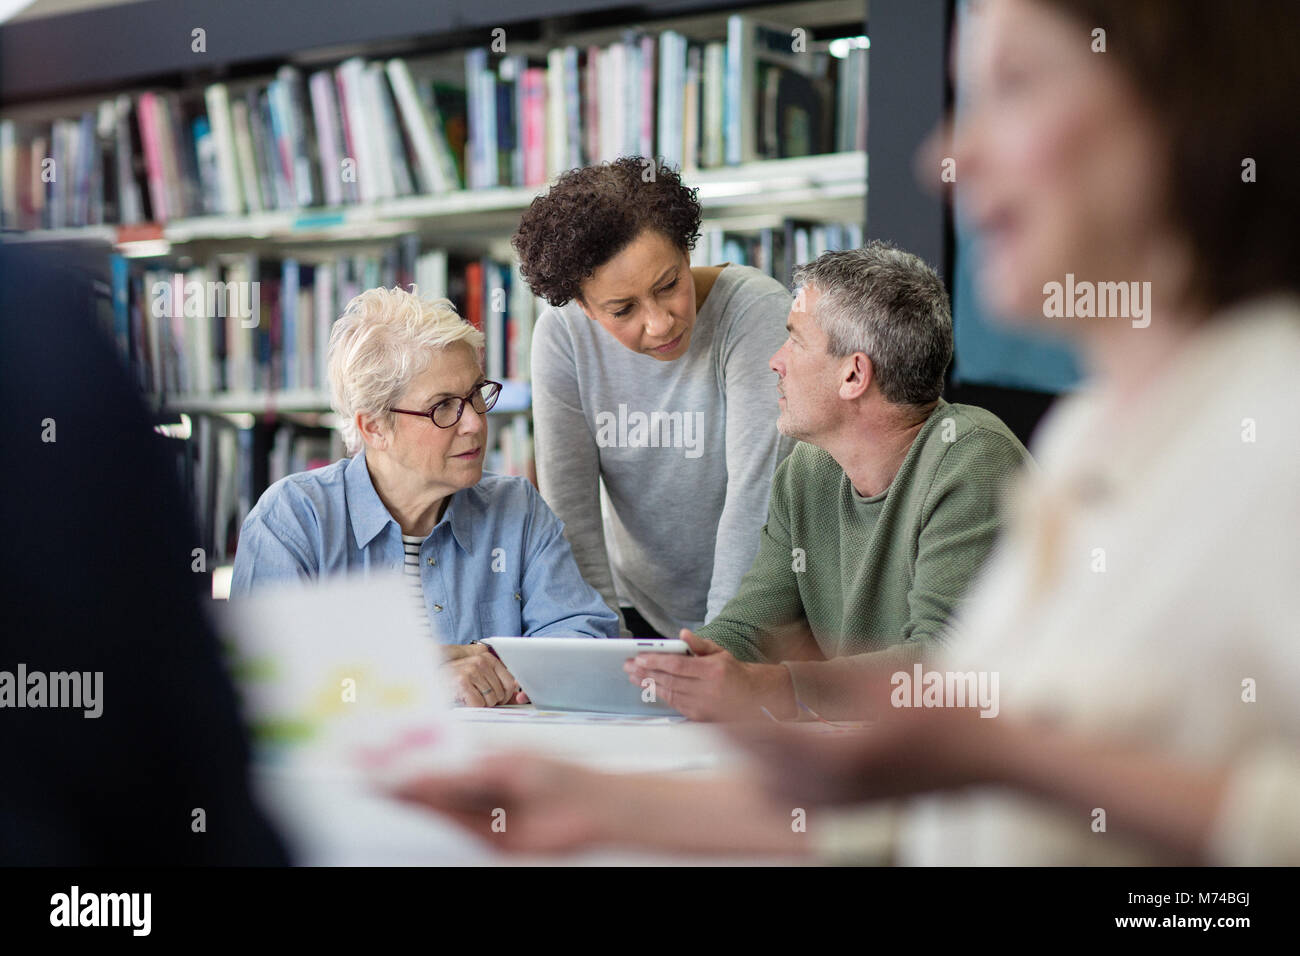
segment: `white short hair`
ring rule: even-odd
[[[391,426],[393,415],[388,411],[415,378],[426,370],[434,354],[459,342],[468,345],[480,362],[485,336],[460,316],[448,298],[422,299],[414,287],[409,292],[399,288],[373,288],[354,297],[331,329],[328,365],[332,407],[341,419],[340,429],[349,454],[355,454],[363,444],[354,419],[357,413],[384,415]]]

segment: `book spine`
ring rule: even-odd
[[[483,75],[486,71],[487,51],[482,48],[474,48],[465,53],[467,120],[466,177],[468,189],[477,189],[490,185],[487,173],[487,129],[483,119],[483,108],[481,101],[483,94]],[[495,149],[495,136],[491,141]]]
[[[312,152],[316,138],[309,126],[306,100],[301,73],[293,66],[283,66],[278,72],[284,96],[293,170],[293,178],[297,201],[300,206],[311,207],[317,204],[318,192],[314,184]]]
[[[387,73],[409,137],[416,155],[424,192],[437,194],[447,191],[449,185],[446,181],[437,155],[431,121],[419,100],[408,66],[404,60],[392,59],[386,65]]]
[[[546,140],[547,112],[546,107],[547,71],[539,68],[530,68],[525,71],[522,79],[523,101],[523,181],[525,185],[534,186],[544,183],[547,179],[547,159]]]
[[[344,104],[351,156],[355,161],[355,173],[361,202],[372,202],[381,197],[379,174],[373,155],[372,146],[374,142],[367,120],[370,108],[365,94],[364,69],[360,58],[353,58],[341,64],[339,68],[345,92]]]
[[[284,84],[280,79],[270,81],[268,88],[268,96],[271,124],[271,133],[277,165],[278,179],[283,182],[286,193],[286,206],[291,208],[300,205],[298,192],[295,183],[295,165],[289,120],[290,109]]]
[[[119,202],[119,221],[123,224],[133,224],[141,221],[143,214],[139,189],[135,179],[131,130],[132,115],[132,103],[129,95],[123,94],[117,97],[114,103],[117,181]]]
[[[404,196],[415,192],[407,162],[398,119],[390,93],[384,68],[381,64],[375,63],[367,66],[367,78],[374,104],[374,121],[380,132],[379,145],[382,151],[382,168],[386,173],[386,197]]]
[[[326,389],[329,383],[328,372],[328,348],[336,310],[335,287],[334,283],[336,268],[334,263],[317,265],[313,276],[315,296],[315,334],[316,350],[314,359],[315,373],[314,386],[319,389]]]
[[[655,129],[657,85],[655,81],[657,44],[654,37],[647,32],[640,37],[639,63],[640,67],[640,100],[639,131],[637,155],[648,158],[653,158],[655,154]]]
[[[82,113],[80,122],[73,132],[77,142],[77,169],[75,214],[74,221],[76,225],[83,226],[91,224],[91,216],[93,180],[97,164],[97,146],[95,114],[89,111]]]
[[[467,264],[465,270],[465,296],[466,306],[464,318],[468,321],[477,329],[483,332],[483,285],[484,281],[483,268],[480,262],[475,261]]]
[[[338,206],[343,202],[337,125],[334,118],[332,74],[328,71],[318,71],[308,77],[308,87],[317,137],[317,149],[320,162],[321,182],[324,202],[328,206]]]
[[[294,195],[290,184],[285,153],[282,149],[282,131],[278,124],[275,87],[273,82],[258,95],[258,101],[262,148],[265,167],[275,195],[274,207],[278,209],[291,209],[294,205]]]
[[[868,106],[869,76],[869,68],[870,52],[868,48],[856,49],[858,66],[856,76],[857,101],[854,149],[865,152],[867,148],[867,133],[869,121]]]
[[[682,148],[683,172],[695,172],[700,167],[699,147],[701,76],[701,50],[697,47],[688,47],[686,54],[686,62],[683,86],[683,98],[682,113],[683,121]]]
[[[146,165],[152,214],[155,221],[166,221],[168,217],[168,208],[166,192],[163,180],[163,167],[160,139],[157,120],[157,97],[152,93],[147,92],[140,95],[138,102],[137,111],[141,137],[144,147]]]
[[[546,157],[545,172],[546,178],[554,178],[567,169],[569,151],[566,96],[567,92],[565,67],[566,49],[554,48],[548,52],[546,74]]]
[[[727,20],[727,41],[725,51],[725,162],[729,165],[736,165],[746,161],[746,133],[752,132],[753,104],[745,99],[752,91],[752,87],[747,89],[745,81],[747,66],[753,67],[746,57],[752,54],[752,49],[746,42],[747,23],[740,15],[732,15]]]
[[[19,228],[18,182],[17,137],[16,126],[13,120],[0,120],[0,226],[7,228]]]
[[[192,132],[198,164],[201,205],[202,212],[215,215],[222,212],[222,185],[220,181],[216,142],[208,121],[204,116],[195,119],[192,125]]]
[[[191,129],[177,94],[169,92],[159,99],[161,116],[166,133],[163,138],[163,154],[166,184],[169,191],[169,207],[175,219],[201,212],[201,197],[199,191],[199,176]]]
[[[605,77],[605,68],[601,62],[605,58],[599,46],[592,45],[587,48],[587,55],[584,70],[584,92],[582,112],[584,124],[586,156],[591,163],[598,163],[604,159],[604,132],[599,110],[602,105],[600,95],[601,84]]]
[[[430,127],[442,180],[446,192],[463,188],[464,179],[461,169],[465,160],[465,122],[463,112],[463,94],[458,99],[449,88],[442,87],[445,103],[441,105],[437,86],[431,84],[424,87],[428,92],[426,103],[429,111]]]
[[[482,271],[484,276],[486,299],[483,315],[483,328],[486,339],[486,372],[488,378],[500,381],[506,377],[506,313],[503,289],[498,264],[489,260],[482,260]]]
[[[130,314],[129,259],[117,253],[110,253],[110,267],[112,287],[113,317],[113,336],[117,346],[119,358],[125,363],[130,361]]]
[[[300,372],[298,312],[300,270],[298,260],[287,258],[281,263],[281,280],[280,297],[282,317],[282,363],[284,388],[292,390],[301,387]]]
[[[342,189],[346,202],[359,202],[361,198],[361,191],[356,171],[356,149],[351,122],[344,71],[340,67],[334,71],[335,90],[338,106],[341,156],[338,171]],[[341,164],[348,163],[346,168]]]
[[[724,84],[725,46],[720,43],[711,43],[705,46],[704,101],[704,111],[702,120],[703,142],[703,155],[701,165],[710,168],[721,166],[725,160],[723,129],[725,115]]]
[[[567,158],[563,163],[561,171],[583,166],[583,146],[581,102],[580,93],[581,73],[579,65],[579,52],[576,46],[568,46],[564,51],[565,118],[566,128]]]
[[[263,110],[264,94],[255,89],[249,89],[246,95],[245,102],[251,139],[252,153],[257,171],[256,179],[260,193],[260,206],[264,209],[274,209],[279,208],[273,157],[267,143],[268,135],[266,129]]]
[[[116,186],[115,108],[112,100],[105,100],[100,103],[96,111],[95,131],[96,151],[92,185],[92,195],[91,224],[99,225],[118,222],[118,202]],[[5,190],[0,179],[0,195]],[[0,160],[4,150],[0,145]]]
[[[240,215],[245,207],[241,192],[236,152],[231,123],[228,90],[224,84],[213,84],[205,89],[205,100],[209,122],[215,141],[220,187],[219,211],[228,215]]]

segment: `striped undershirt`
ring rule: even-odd
[[[432,630],[422,586],[419,552],[424,539],[417,536],[410,536],[403,534],[402,538],[405,555],[404,562],[404,576],[410,588],[410,595],[416,607],[418,615],[426,628]]]

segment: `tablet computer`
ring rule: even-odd
[[[677,711],[656,698],[653,686],[637,687],[622,668],[625,661],[643,652],[690,654],[689,646],[681,640],[632,638],[492,637],[483,640],[500,658],[537,708],[545,710],[582,711],[617,714],[679,715]]]

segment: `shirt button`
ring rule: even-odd
[[[515,592],[514,595],[514,599],[518,601],[521,600],[521,596],[519,592]]]
[[[440,612],[443,610],[443,606],[440,604],[434,604],[434,608],[435,612]]]
[[[427,565],[433,567],[431,566],[436,566],[436,560],[432,557],[427,557]]]

